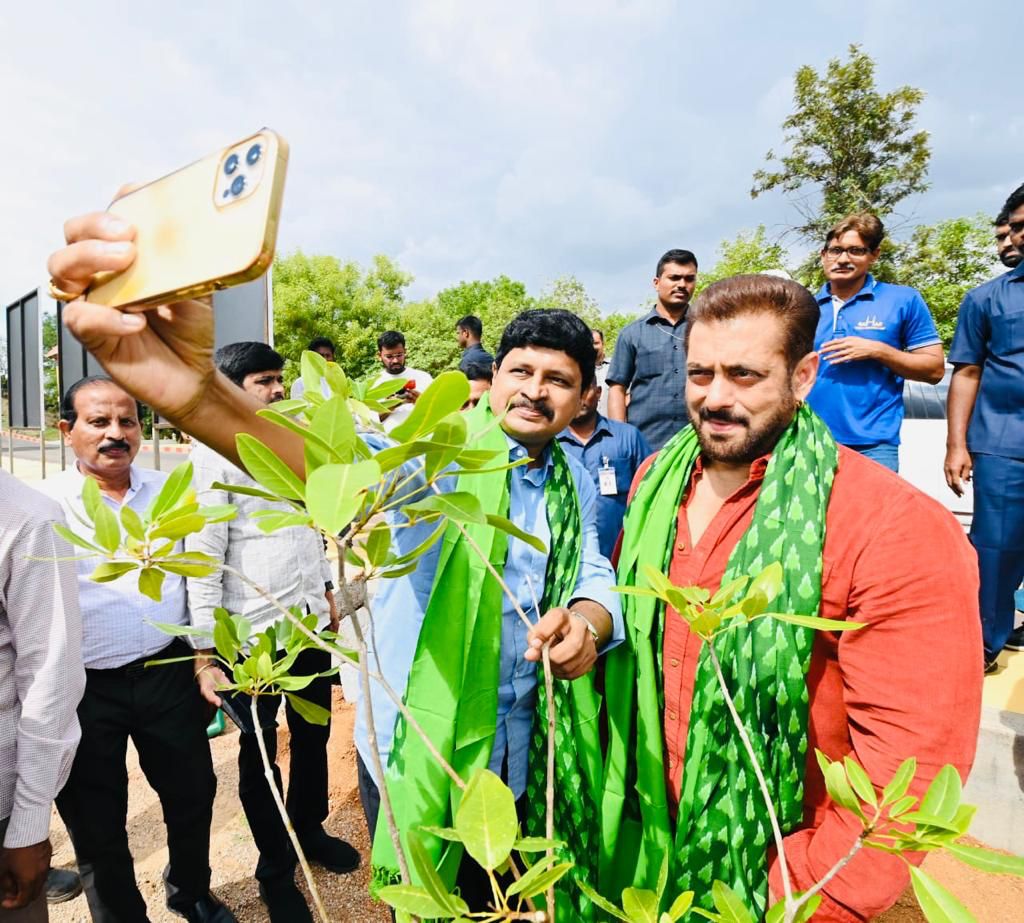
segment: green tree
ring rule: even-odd
[[[719,259],[710,270],[702,270],[698,276],[697,291],[699,292],[714,282],[739,274],[758,273],[768,270],[786,270],[787,256],[785,248],[778,242],[768,242],[766,228],[760,224],[754,231],[748,232],[741,231],[734,239],[722,241],[718,248]]]
[[[885,280],[912,286],[921,292],[932,313],[947,349],[956,326],[958,309],[965,293],[993,276],[997,272],[991,222],[984,214],[971,217],[959,217],[916,227],[909,240],[895,245],[892,258],[879,276]]]
[[[927,188],[926,176],[930,153],[927,132],[915,130],[914,120],[925,93],[907,85],[883,94],[875,86],[875,62],[858,45],[850,45],[848,60],[831,59],[823,76],[809,66],[802,66],[795,75],[794,96],[795,110],[782,124],[789,152],[781,155],[769,150],[765,159],[778,168],[755,171],[751,197],[776,189],[794,197],[802,223],[795,229],[801,237],[819,244],[829,226],[845,214],[856,211],[870,211],[885,219],[900,201]]]
[[[412,276],[402,271],[388,256],[376,255],[366,271],[355,262],[342,263],[338,258],[327,255],[309,255],[297,252],[275,259],[273,278],[276,348],[286,359],[286,377],[297,378],[299,357],[310,341],[317,336],[327,336],[337,344],[337,361],[353,378],[365,374],[376,366],[376,337],[386,329],[399,326],[404,290],[412,281]]]
[[[483,323],[483,346],[493,352],[505,327],[512,318],[522,311],[535,306],[535,301],[528,294],[524,284],[502,275],[492,280],[463,282],[440,291],[434,299],[406,306],[400,315],[398,327],[406,336],[410,364],[434,374],[457,367],[461,354],[456,341],[455,327],[458,320],[467,315],[476,315]]]

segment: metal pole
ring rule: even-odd
[[[10,471],[13,475],[15,470],[14,449],[14,441],[13,426],[11,426],[8,431],[9,453],[9,461]]]
[[[155,470],[161,470],[160,438],[159,433],[159,427],[157,414],[153,410],[153,417],[151,437],[152,441],[152,446],[154,458],[154,466]]]
[[[39,351],[39,401],[40,423],[40,456],[41,478],[45,480],[46,476],[46,419],[45,396],[45,368],[43,312],[44,299],[48,297],[48,291],[41,286],[37,290],[37,339]]]

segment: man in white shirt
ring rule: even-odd
[[[433,381],[433,377],[427,372],[407,366],[406,342],[402,332],[391,330],[378,336],[378,353],[384,370],[378,375],[377,382],[390,379],[403,382],[402,386],[396,390],[395,397],[403,401],[388,413],[382,413],[381,417],[385,430],[391,431],[411,415],[413,407],[420,395]]]
[[[52,852],[48,835],[53,801],[69,775],[80,733],[76,710],[86,682],[81,659],[81,626],[75,568],[70,559],[73,550],[52,528],[64,519],[57,504],[0,471],[0,920],[4,923],[46,923],[47,905],[43,891]]]
[[[335,362],[335,347],[333,342],[325,337],[319,337],[312,340],[307,347],[307,351],[316,352],[328,362]],[[301,398],[304,394],[305,386],[301,376],[293,382],[290,392],[290,398],[295,399]],[[332,393],[325,377],[321,382],[321,392],[325,398],[329,398]]]
[[[208,524],[202,532],[186,538],[186,550],[205,553],[256,581],[285,607],[297,606],[318,616],[318,630],[338,628],[338,618],[332,592],[331,570],[319,532],[300,525],[265,534],[252,514],[267,510],[293,511],[289,505],[210,486],[216,483],[260,487],[250,476],[210,448],[197,442],[192,451],[195,488],[203,505],[234,504],[239,514],[233,521]],[[268,785],[255,733],[242,733],[239,738],[239,796],[260,855],[255,874],[272,923],[312,923],[310,911],[294,880],[295,857]],[[286,807],[307,858],[337,873],[350,872],[359,866],[359,853],[345,841],[329,835],[322,829],[329,812],[327,746],[331,728],[306,722],[287,702],[285,707],[290,736],[290,771]],[[228,571],[218,571],[211,576],[186,580],[192,625],[212,629],[216,606],[246,617],[258,633],[281,618],[280,611],[252,587]],[[234,383],[267,405],[284,399],[282,355],[260,342],[239,342],[219,348],[215,356],[216,366]],[[265,742],[279,790],[283,787],[276,761],[277,739],[276,726],[282,695],[262,696],[258,702]],[[197,662],[197,677],[203,697],[216,706],[222,703],[217,687],[229,682],[220,669],[201,657]],[[297,676],[324,673],[333,667],[328,652],[312,648],[299,655],[290,673]],[[319,676],[299,695],[330,711],[332,678]],[[247,715],[250,707],[248,696],[232,694],[234,708]]]
[[[190,655],[192,649],[178,638],[172,641],[151,623],[188,624],[184,581],[167,574],[159,604],[140,593],[135,572],[102,584],[89,579],[99,560],[78,561],[78,587],[82,618],[82,653],[86,671],[85,693],[78,711],[83,735],[67,782],[56,803],[70,834],[93,920],[97,923],[142,923],[148,919],[145,902],[136,884],[126,828],[128,789],[126,750],[129,737],[138,751],[141,768],[159,797],[167,829],[169,862],[164,876],[168,910],[195,923],[233,923],[235,917],[210,891],[209,843],[216,782],[206,732],[206,707],[195,683],[190,661],[145,669],[148,660]],[[97,480],[103,502],[118,515],[126,505],[141,514],[158,493],[168,475],[133,465],[142,440],[137,402],[110,380],[96,375],[71,385],[62,402],[60,428],[78,460],[67,471],[44,482],[42,488],[61,503],[67,520],[79,532],[88,520],[81,497],[86,477]]]

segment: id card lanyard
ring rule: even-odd
[[[610,466],[609,457],[606,455],[602,457],[602,467],[598,469],[599,481],[599,491],[601,496],[614,496],[618,494],[615,469]]]

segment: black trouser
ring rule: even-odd
[[[127,742],[130,737],[138,753],[141,769],[159,798],[167,831],[169,862],[164,874],[169,907],[186,908],[208,893],[210,881],[209,852],[212,811],[216,782],[206,730],[206,711],[194,679],[192,662],[144,668],[145,660],[188,655],[192,648],[177,640],[159,653],[114,670],[86,670],[86,689],[77,712],[83,733],[67,783],[56,801],[72,841],[94,923],[136,923],[147,920],[146,906],[136,884],[126,828],[128,797]]]
[[[464,854],[456,878],[456,887],[460,895],[467,903],[472,911],[485,911],[493,904],[493,894],[487,874],[468,854]],[[361,756],[357,755],[357,772],[359,792],[370,835],[371,845],[376,830],[380,806],[380,792]],[[515,804],[520,824],[525,822],[527,802],[525,793]],[[512,875],[498,877],[503,888],[512,882]],[[504,766],[502,776],[506,774]]]
[[[328,815],[328,770],[327,747],[331,727],[313,724],[302,718],[286,700],[286,714],[290,735],[290,769],[286,808],[299,840],[321,828]],[[266,779],[258,741],[254,734],[242,733],[239,746],[239,795],[259,853],[255,876],[259,881],[266,881],[293,874],[296,861],[286,829],[278,811]],[[263,735],[278,791],[283,792],[281,773],[276,763],[277,747],[277,717],[282,695],[259,696],[258,711]],[[299,654],[289,674],[296,676],[306,676],[331,670],[332,662],[329,652],[310,648]],[[332,677],[320,677],[295,694],[330,711]],[[238,710],[249,711],[249,697],[237,694],[233,697]]]

